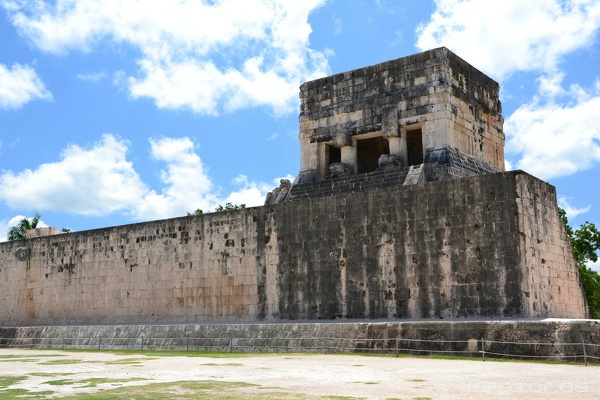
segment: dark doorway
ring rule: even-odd
[[[332,164],[333,163],[340,163],[341,161],[341,149],[338,148],[331,145],[328,145],[328,166]]]
[[[408,165],[418,165],[423,163],[423,148],[422,133],[421,129],[416,129],[407,131],[406,130],[407,151]]]
[[[376,137],[372,138],[357,141],[357,165],[358,169],[357,173],[363,173],[372,172],[376,170],[378,166],[378,160],[381,154],[389,154],[389,144],[388,140],[382,137]]]

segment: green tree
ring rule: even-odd
[[[595,318],[600,318],[600,274],[588,267],[587,265],[588,261],[595,262],[599,259],[597,252],[600,248],[600,232],[593,223],[587,221],[577,229],[574,229],[568,225],[568,221],[565,210],[559,208],[559,215],[565,226],[566,232],[570,239],[575,258],[580,274],[581,283],[587,300],[590,317]]]
[[[246,204],[239,204],[239,205],[228,202],[224,206],[220,205],[216,208],[215,208],[214,212],[218,212],[229,211],[237,210],[246,208]],[[191,212],[187,212],[187,216],[201,215],[204,214],[203,210],[201,209],[196,209],[195,211]]]
[[[39,223],[41,218],[40,214],[36,213],[33,218],[29,219],[28,218],[24,218],[20,221],[14,226],[10,228],[8,232],[7,237],[9,241],[16,240],[21,240],[26,238],[26,231],[28,230],[35,229]]]
[[[245,204],[235,205],[229,202],[224,205],[226,206],[220,205],[215,209],[216,212],[229,211],[241,209],[243,209],[247,206]]]

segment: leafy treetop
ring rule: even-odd
[[[246,204],[238,204],[240,205],[229,203],[231,202],[228,202],[224,205],[226,206],[220,205],[213,211],[218,212],[229,211],[242,209],[246,208]],[[203,210],[201,209],[196,209],[195,211],[187,213],[187,216],[200,215],[204,214]]]
[[[587,300],[589,312],[591,318],[600,318],[600,274],[587,266],[587,262],[596,262],[598,259],[597,251],[600,250],[600,232],[593,223],[587,221],[577,229],[573,229],[568,223],[565,210],[559,208],[559,215],[565,227],[566,232],[570,239],[574,255],[580,274],[581,283]]]
[[[36,213],[33,218],[29,219],[28,218],[24,218],[21,220],[14,226],[9,229],[7,234],[7,238],[9,241],[26,239],[26,231],[28,230],[35,229],[39,223],[41,218],[40,214]]]

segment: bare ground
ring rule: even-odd
[[[204,354],[193,356],[144,353],[77,352],[53,350],[4,349],[0,349],[0,398],[13,398],[21,392],[41,398],[83,397],[92,393],[127,397],[133,393],[148,396],[143,398],[218,398],[217,393],[227,393],[234,398],[268,399],[273,398],[318,399],[330,396],[371,399],[512,399],[517,398],[540,399],[583,399],[600,398],[599,366],[470,360],[457,360],[405,357],[319,354],[268,354],[214,355]],[[159,390],[155,392],[149,389],[152,384],[170,383]],[[166,397],[158,397],[161,389]],[[189,381],[197,382],[199,386],[191,385]],[[236,382],[254,385],[231,384]]]

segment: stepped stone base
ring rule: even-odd
[[[190,351],[204,350],[246,352],[355,352],[388,354],[405,353],[418,355],[427,354],[456,354],[464,356],[482,357],[482,346],[488,357],[532,358],[580,362],[584,360],[583,346],[587,362],[600,362],[600,320],[543,319],[537,320],[520,320],[389,321],[353,322],[299,322],[231,324],[118,325],[78,326],[0,327],[0,347],[64,348],[75,349],[185,350]]]
[[[365,190],[371,190],[412,185],[429,182],[445,181],[485,174],[489,174],[497,172],[489,165],[473,158],[462,155],[454,149],[442,148],[428,152],[425,163],[417,166],[400,166],[367,173],[326,179],[316,183],[314,174],[301,174],[296,180],[289,193],[286,201],[291,201],[313,197],[326,196]],[[418,179],[413,179],[410,171],[419,171]]]

